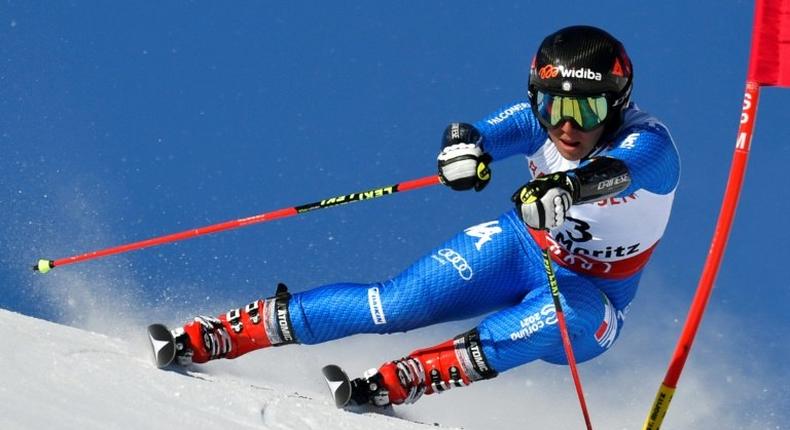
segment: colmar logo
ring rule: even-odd
[[[549,64],[539,69],[538,74],[541,79],[551,79],[559,77],[566,78],[573,78],[600,81],[602,80],[602,74],[594,71],[592,69],[586,68],[577,69],[567,68],[564,65],[556,66]]]

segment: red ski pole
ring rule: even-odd
[[[41,259],[33,267],[34,271],[46,273],[53,268],[122,253],[174,242],[255,224],[293,216],[311,211],[385,196],[400,192],[404,192],[435,185],[440,183],[439,177],[434,175],[355,193],[346,194],[301,205],[285,208],[248,217],[224,222],[171,234],[91,252],[55,260]]]
[[[545,273],[547,277],[558,321],[558,324],[566,356],[574,383],[577,395],[583,415],[587,430],[592,430],[592,425],[585,399],[567,326],[560,299],[559,285],[556,278],[551,262],[548,239],[543,231],[533,236],[542,250]]]

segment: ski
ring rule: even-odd
[[[342,368],[336,365],[330,364],[322,368],[322,372],[334,401],[337,408],[343,408],[349,405],[352,397],[352,387],[350,379]]]
[[[158,368],[164,368],[170,365],[174,360],[176,356],[176,344],[174,336],[168,328],[162,324],[150,324],[147,329],[149,340],[151,343],[155,363]]]
[[[336,406],[336,407],[352,413],[365,414],[374,414],[387,416],[392,418],[430,427],[435,428],[446,428],[438,423],[428,423],[412,420],[398,416],[395,412],[392,405],[380,406],[375,405],[371,400],[371,396],[375,396],[375,387],[371,393],[371,388],[378,385],[365,378],[360,378],[351,380],[343,369],[336,365],[331,364],[323,367],[322,372]]]

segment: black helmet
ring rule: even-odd
[[[598,28],[589,26],[572,26],[560,30],[546,37],[541,44],[531,66],[528,93],[533,111],[544,126],[551,127],[558,125],[562,120],[573,119],[582,129],[592,129],[604,124],[610,128],[620,124],[622,108],[627,105],[630,98],[633,77],[632,64],[622,44],[608,33]],[[583,106],[575,105],[576,113],[569,114],[568,104],[563,105],[565,110],[558,111],[558,103],[545,103],[544,97],[588,97]],[[556,105],[551,113],[551,105]]]

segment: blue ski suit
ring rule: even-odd
[[[486,361],[498,373],[537,359],[564,365],[566,361],[540,249],[515,211],[509,211],[498,218],[469,228],[434,249],[391,280],[367,284],[336,283],[291,295],[288,305],[290,329],[296,343],[315,344],[359,333],[392,333],[490,313],[476,328]],[[551,252],[575,355],[579,362],[594,358],[610,347],[622,330],[624,314],[635,295],[642,271],[666,226],[679,176],[679,158],[670,134],[660,122],[631,103],[624,111],[624,122],[592,155],[618,158],[627,165],[632,181],[629,188],[613,198],[572,207],[564,224],[550,232]],[[504,107],[474,124],[483,136],[482,147],[495,161],[519,154],[526,156],[532,177],[585,165],[562,159],[525,101]]]

